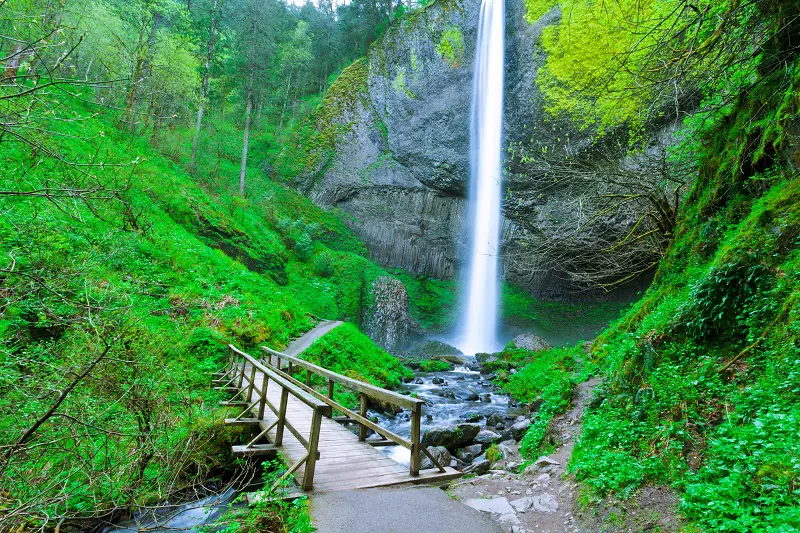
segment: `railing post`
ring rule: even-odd
[[[420,438],[420,427],[422,411],[422,404],[418,403],[412,410],[411,419],[411,445],[410,470],[411,476],[418,476],[420,469],[420,449],[421,445]]]
[[[368,397],[363,391],[360,395],[360,415],[365,418],[367,417],[368,403]],[[367,427],[363,424],[361,424],[359,430],[359,441],[365,441],[367,434]]]
[[[293,364],[291,360],[290,359],[288,366],[288,374],[289,376],[293,376]]]
[[[276,432],[274,444],[276,446],[281,446],[283,437],[286,415],[289,391],[285,388],[282,388],[281,395],[277,426],[276,427]]]
[[[252,401],[252,398],[254,387],[256,372],[256,367],[252,365],[251,369],[248,388],[247,399],[248,402]]]
[[[237,387],[240,389],[242,388],[245,374],[246,364],[246,360],[244,356],[242,354],[241,359],[241,370],[239,374],[239,378]]]
[[[312,421],[309,436],[307,453],[308,457],[306,461],[303,479],[303,489],[307,491],[313,489],[313,481],[317,457],[322,414],[319,409],[314,409]]]
[[[265,410],[266,406],[267,394],[269,380],[269,376],[265,373],[262,372],[263,380],[262,379],[261,394],[258,412],[258,420],[264,420]]]
[[[272,353],[270,352],[268,352],[268,365],[271,366],[272,366]]]
[[[335,383],[333,379],[329,379],[328,382],[328,393],[327,397],[332,400],[333,400]],[[333,416],[333,409],[331,409],[329,415],[328,413],[328,418],[332,418]]]
[[[309,369],[307,369],[306,374],[305,384],[308,386],[310,386],[311,382],[311,370]]]

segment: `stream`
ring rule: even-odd
[[[508,397],[500,393],[487,377],[472,369],[478,367],[473,357],[465,357],[466,364],[444,372],[415,372],[413,381],[404,384],[399,388],[426,401],[423,411],[422,431],[434,426],[467,422],[479,423],[483,428],[488,416],[495,414],[506,416],[509,405]],[[133,533],[146,531],[150,533],[193,532],[216,521],[240,493],[236,491],[229,490],[221,494],[172,506],[161,512],[140,512],[133,518],[106,529],[103,533]],[[406,411],[393,415],[372,411],[368,413],[376,418],[381,426],[404,437],[410,437],[410,413]],[[408,466],[410,461],[410,451],[398,446],[379,448],[383,452],[399,463]],[[351,425],[350,430],[357,431],[357,425]]]

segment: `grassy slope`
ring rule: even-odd
[[[68,448],[43,454],[35,451],[16,458],[7,472],[4,487],[24,500],[44,486],[46,495],[57,495],[67,485],[67,499],[55,505],[85,512],[128,506],[161,497],[176,473],[194,478],[228,462],[226,443],[236,436],[218,426],[217,396],[208,388],[208,373],[221,367],[225,341],[251,348],[263,342],[279,349],[313,325],[312,315],[357,320],[364,306],[364,285],[383,271],[363,257],[364,246],[335,215],[324,212],[297,194],[260,177],[257,169],[249,169],[250,193],[246,201],[226,192],[219,184],[238,175],[233,157],[205,149],[195,180],[182,167],[156,151],[147,142],[119,130],[111,117],[101,115],[93,119],[52,124],[56,148],[66,159],[85,160],[87,152],[96,152],[106,167],[93,169],[101,181],[130,177],[130,188],[122,193],[132,208],[126,211],[113,202],[93,202],[100,218],[76,201],[56,205],[39,199],[5,197],[0,200],[0,255],[16,272],[2,278],[3,304],[0,308],[1,375],[0,428],[8,440],[14,438],[54,401],[51,394],[31,394],[48,386],[59,389],[68,375],[88,363],[100,344],[100,332],[111,336],[130,326],[125,338],[66,401],[61,410],[99,427],[112,427],[117,431],[100,454],[92,456],[92,440],[63,434],[69,423],[45,424],[33,439],[64,438]],[[13,188],[21,181],[39,185],[50,177],[66,180],[72,171],[49,158],[33,158],[27,147],[5,141],[1,145],[0,190]],[[344,337],[370,351],[351,354],[354,364],[365,363],[362,375],[381,384],[390,384],[383,378],[397,372],[396,363],[355,328],[347,328]],[[78,105],[69,109],[79,117],[94,109]],[[178,456],[188,443],[194,443],[191,454]],[[180,161],[188,160],[180,151],[169,155]],[[139,162],[117,169],[111,164]],[[22,472],[38,472],[34,477],[21,476]],[[133,444],[146,441],[148,450]],[[108,477],[92,475],[105,469]],[[153,422],[143,423],[142,413]]]
[[[684,203],[676,236],[653,284],[641,300],[597,339],[592,360],[579,365],[583,358],[577,349],[530,354],[507,352],[507,359],[524,367],[503,386],[525,402],[541,396],[546,416],[568,396],[572,384],[594,368],[606,376],[584,418],[584,433],[575,450],[570,467],[587,489],[586,502],[609,495],[628,497],[644,483],[670,484],[682,494],[681,510],[693,528],[710,531],[797,531],[800,527],[800,326],[800,184],[797,173],[797,146],[786,133],[800,110],[797,98],[798,68],[789,67],[786,78],[766,81],[737,104],[723,120],[705,133],[699,176]],[[542,448],[543,424],[534,424],[525,440],[525,451],[532,456]]]

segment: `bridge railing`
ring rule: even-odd
[[[232,399],[224,404],[244,407],[242,413],[234,419],[226,419],[227,424],[266,424],[265,414],[268,407],[277,418],[244,446],[236,447],[242,455],[264,453],[279,449],[283,444],[284,431],[288,430],[304,447],[306,452],[303,458],[292,466],[274,485],[273,489],[303,466],[303,490],[312,490],[316,462],[319,457],[319,440],[322,417],[331,415],[331,407],[295,385],[286,376],[232,345],[228,345],[230,356],[226,373],[230,387],[221,387],[238,391]],[[290,395],[312,409],[312,419],[308,437],[301,434],[287,417],[288,399]],[[267,394],[270,383],[281,387],[280,402],[277,407],[269,401]],[[261,445],[255,444],[275,428],[275,435],[270,445]],[[258,373],[262,374],[261,385],[259,386],[257,377]],[[241,395],[241,400],[235,401]]]
[[[446,472],[445,468],[430,453],[426,448],[421,446],[421,420],[424,401],[419,399],[399,394],[334,372],[299,358],[287,355],[264,346],[260,347],[267,356],[267,365],[282,377],[332,408],[344,414],[351,420],[359,424],[359,440],[366,441],[367,429],[371,429],[384,438],[386,444],[396,444],[410,450],[410,475],[419,476],[421,452],[425,454],[440,472]],[[366,417],[370,401],[387,404],[411,411],[411,435],[408,439],[380,426]],[[359,399],[359,413],[333,400],[336,384],[358,393]],[[327,395],[312,387],[312,375],[320,376],[327,384]],[[298,369],[305,372],[305,379],[304,383],[294,377],[294,372]]]

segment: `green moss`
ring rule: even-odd
[[[418,97],[405,85],[405,69],[401,66],[398,70],[393,82],[393,87],[396,92],[404,94],[410,99],[415,99]]]
[[[453,369],[453,365],[445,361],[439,360],[427,360],[420,362],[419,369],[423,372],[445,372]]]
[[[436,46],[436,51],[451,68],[455,68],[459,67],[463,64],[464,56],[464,44],[463,35],[460,29],[454,26],[448,26],[443,32]]]
[[[326,92],[321,102],[309,117],[303,121],[290,144],[285,149],[278,161],[278,172],[284,179],[293,180],[298,176],[308,172],[320,174],[335,157],[335,149],[337,140],[340,136],[352,131],[352,123],[347,115],[355,112],[359,105],[368,106],[367,86],[368,64],[365,58],[361,58],[343,70]]]

